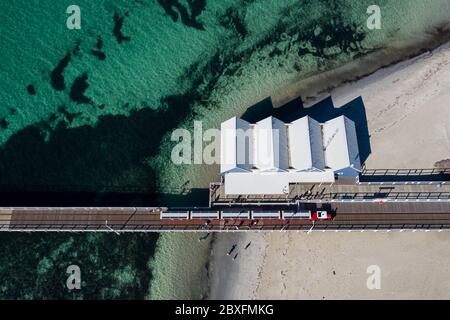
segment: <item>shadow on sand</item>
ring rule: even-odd
[[[368,132],[367,118],[364,103],[362,97],[360,96],[340,107],[336,108],[332,100],[331,95],[310,107],[305,108],[300,97],[294,99],[279,108],[274,108],[270,97],[267,98],[248,108],[240,118],[253,123],[263,119],[269,116],[273,116],[285,122],[291,122],[305,116],[309,116],[322,123],[339,116],[344,115],[355,123],[357,134],[358,144],[362,166],[371,152],[369,130]]]

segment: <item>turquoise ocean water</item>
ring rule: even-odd
[[[380,48],[389,48],[419,41],[435,27],[450,21],[450,3],[445,0],[381,0],[377,1],[323,0],[194,0],[76,1],[81,9],[81,30],[68,30],[66,9],[74,1],[16,0],[0,2],[0,190],[3,202],[28,195],[37,198],[50,196],[63,203],[67,196],[83,197],[95,205],[127,201],[127,205],[187,203],[198,199],[188,190],[207,187],[209,181],[218,179],[218,166],[194,165],[175,166],[169,159],[174,143],[170,141],[170,132],[180,127],[192,130],[194,120],[202,120],[204,128],[216,127],[227,117],[241,114],[247,107],[295,82],[314,74],[336,67]],[[167,234],[162,235],[50,234],[22,234],[0,233],[0,279],[0,298],[198,298],[204,296],[206,273],[205,266],[209,252],[208,242],[199,243],[197,235]],[[83,272],[83,290],[74,293],[65,289],[65,268],[71,264],[79,264]],[[367,6],[378,3],[382,11],[382,29],[370,31],[366,28]]]

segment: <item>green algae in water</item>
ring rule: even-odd
[[[360,55],[380,47],[396,46],[405,41],[414,42],[433,26],[449,20],[450,4],[446,0],[381,1],[383,30],[370,32],[364,29],[367,7],[372,1],[207,1],[206,7],[188,8],[186,2],[180,1],[192,15],[183,18],[179,11],[176,18],[155,1],[78,1],[83,14],[81,31],[68,31],[65,27],[65,10],[71,2],[17,0],[12,3],[4,1],[0,3],[1,78],[0,87],[0,190],[74,191],[167,193],[171,202],[183,200],[179,194],[183,187],[204,187],[218,176],[218,166],[175,166],[170,163],[170,132],[177,127],[192,128],[193,119],[203,120],[205,128],[218,126],[222,120],[243,112],[247,106],[281,89],[287,84],[353,60]],[[0,266],[1,279],[5,279],[0,292],[4,298],[85,298],[200,297],[203,290],[201,273],[208,255],[207,244],[194,245],[196,235],[165,234],[158,243],[157,253],[150,264],[155,238],[151,235],[77,235],[3,234],[0,245],[4,253]],[[87,291],[70,295],[64,290],[66,264],[81,260]],[[75,80],[85,73],[89,76],[82,92],[89,100],[88,104],[70,100],[70,90]],[[61,60],[70,53],[70,60],[62,72],[66,90],[55,90],[51,83],[52,72]],[[90,52],[96,49],[99,36],[103,42],[101,50],[107,58],[100,60]],[[119,42],[114,34],[115,21],[122,21],[119,32],[130,41]],[[330,38],[338,41],[324,49],[324,41]],[[350,41],[356,30],[362,32],[358,41]],[[176,267],[185,267],[186,273],[180,274]],[[149,287],[151,268],[155,275]],[[316,29],[319,23],[327,28]],[[30,83],[35,90],[28,90]]]
[[[118,236],[114,234],[96,233],[74,234],[49,233],[45,234],[39,233],[26,234],[10,233],[0,233],[0,250],[2,254],[0,258],[0,299],[143,299],[148,291],[151,278],[151,271],[147,265],[148,259],[153,255],[157,234],[122,234]],[[69,275],[65,272],[70,265],[78,265],[81,270],[81,289],[71,291],[66,288],[66,281]]]
[[[366,10],[371,1],[230,1],[209,1],[206,5],[188,9],[196,13],[183,20],[181,11],[174,17],[156,1],[144,1],[131,4],[125,1],[107,1],[100,3],[81,1],[82,30],[70,31],[65,28],[64,14],[67,2],[35,1],[17,1],[13,5],[3,1],[0,5],[2,56],[0,91],[0,145],[0,174],[4,191],[9,188],[45,191],[109,192],[162,192],[176,195],[184,183],[191,187],[205,187],[216,167],[183,166],[175,167],[170,161],[170,132],[177,127],[192,127],[192,119],[203,120],[205,127],[217,127],[225,118],[241,113],[249,105],[284,88],[288,84],[313,74],[336,67],[374,49],[417,36],[434,23],[438,24],[448,18],[448,4],[445,0],[402,2],[385,0],[380,3],[383,14],[383,30],[369,31],[365,28]],[[66,90],[55,90],[51,84],[51,74],[68,54],[71,59],[62,70]],[[86,79],[82,86],[81,101],[72,101],[70,92],[77,79]],[[108,57],[102,62],[90,52],[98,46],[99,36],[102,40],[101,50]],[[114,34],[117,20],[121,21],[120,34],[130,40],[119,42]],[[32,82],[37,94],[30,95],[26,89]],[[205,178],[199,184],[199,176]]]
[[[332,1],[260,2],[251,2],[246,6],[237,6],[236,10],[242,12],[248,35],[245,40],[236,32],[227,39],[230,45],[216,48],[216,60],[207,60],[192,67],[189,76],[192,81],[202,83],[215,83],[212,88],[197,86],[190,89],[203,99],[194,102],[192,114],[179,126],[192,131],[194,119],[202,121],[204,129],[219,127],[221,122],[230,117],[242,114],[248,107],[272,94],[282,91],[287,85],[323,71],[332,69],[354,60],[361,56],[379,48],[398,47],[421,41],[427,33],[450,19],[450,3],[443,1],[415,1],[411,2],[385,1],[380,2],[382,13],[382,30],[369,31],[365,25],[367,17],[366,11],[371,1]],[[217,165],[174,165],[170,160],[171,151],[175,143],[170,141],[170,132],[163,137],[161,151],[157,156],[150,158],[148,163],[159,172],[159,190],[173,190],[183,185],[193,188],[208,188],[209,182],[219,180],[219,170]]]

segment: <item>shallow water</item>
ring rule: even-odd
[[[121,234],[120,236],[101,233],[79,234],[41,234],[37,233],[27,234],[0,233],[0,251],[2,252],[0,270],[0,299],[141,299],[147,294],[151,277],[151,271],[148,265],[148,261],[153,254],[155,241],[159,237],[155,234]],[[66,282],[69,276],[66,269],[73,264],[80,268],[81,290],[71,290],[66,287]]]
[[[182,126],[192,131],[194,119],[202,120],[204,128],[216,127],[228,117],[243,113],[247,107],[280,90],[288,84],[351,61],[378,48],[396,46],[421,40],[431,28],[450,20],[450,4],[447,0],[379,1],[382,11],[382,29],[370,31],[365,26],[367,7],[372,1],[303,1],[235,0],[198,2],[192,7],[179,0],[187,13],[175,8],[178,0],[166,1],[170,7],[163,7],[160,1],[78,1],[82,14],[82,30],[68,30],[65,26],[67,1],[18,0],[0,3],[0,175],[0,200],[3,205],[16,204],[27,197],[65,202],[76,200],[84,204],[180,204],[204,199],[201,192],[188,195],[190,189],[207,187],[210,181],[218,179],[218,166],[193,165],[175,166],[169,159],[174,143],[169,140],[171,131]],[[27,235],[3,234],[1,245],[10,254],[0,257],[0,271],[16,279],[2,286],[0,297],[70,297],[61,287],[60,269],[74,260],[66,255],[58,256],[58,269],[48,256],[59,249],[53,246],[77,240],[78,246],[67,245],[80,261],[116,274],[117,287],[103,282],[101,272],[92,276],[103,289],[88,291],[73,298],[99,297],[201,297],[204,277],[197,276],[204,268],[209,251],[206,243],[197,244],[196,235],[166,234],[160,237],[153,260],[144,266],[131,263],[126,266],[107,263],[112,253],[101,250],[91,258],[90,253],[111,242],[121,255],[135,261],[152,256],[157,240],[153,235],[126,236],[104,235]],[[32,278],[26,288],[17,283],[24,273],[32,274],[45,270],[39,281]],[[128,288],[142,288],[142,282],[150,281],[150,269],[155,274],[151,285],[131,295]],[[39,291],[37,283],[48,279],[47,286],[61,289]],[[27,246],[31,243],[35,251],[11,249]],[[23,273],[11,271],[18,264],[22,265]],[[104,60],[93,54],[92,50],[104,53]],[[176,269],[178,265],[186,271],[181,276]],[[44,193],[32,197],[35,191]]]
[[[165,233],[160,236],[156,252],[149,264],[152,271],[152,286],[147,298],[152,299],[200,299],[204,298],[207,291],[207,278],[208,274],[207,265],[209,253],[211,234],[203,241],[198,240],[207,235],[204,233]]]

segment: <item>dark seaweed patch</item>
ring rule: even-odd
[[[352,57],[359,53],[369,52],[371,50],[362,48],[361,43],[366,36],[361,27],[352,22],[348,23],[344,22],[346,18],[341,16],[343,10],[334,9],[330,8],[324,16],[323,21],[313,21],[304,24],[292,23],[291,19],[284,19],[284,17],[301,16],[303,8],[295,5],[287,9],[273,29],[252,46],[241,50],[235,50],[241,42],[241,35],[237,32],[234,38],[227,38],[227,44],[218,48],[213,56],[208,59],[200,60],[189,67],[181,80],[189,83],[196,96],[196,101],[209,100],[208,107],[213,108],[217,104],[207,98],[216,87],[221,78],[239,74],[242,65],[246,64],[252,57],[254,52],[260,49],[271,48],[267,56],[260,59],[269,61],[276,56],[284,56],[290,51],[298,50],[299,57],[307,54],[311,54],[318,58],[319,64],[326,68],[328,62],[332,62],[338,54]],[[243,1],[241,8],[226,11],[231,15],[236,11],[241,18],[245,16],[247,2]],[[294,63],[291,68],[297,71],[301,71],[301,63]],[[279,66],[286,67],[284,63],[278,61]],[[315,30],[319,24],[323,29]],[[231,23],[232,19],[228,16],[227,21]]]
[[[64,119],[66,123],[70,125],[76,117],[78,117],[82,115],[82,113],[81,112],[73,113],[69,112],[66,106],[64,105],[62,105],[58,107],[58,111],[60,114],[62,119]],[[56,114],[52,114],[49,119],[49,122],[54,122],[57,120],[57,116]]]
[[[84,103],[90,103],[91,99],[88,97],[84,95],[84,93],[87,89],[89,86],[88,81],[88,77],[87,73],[83,73],[83,74],[76,78],[72,84],[69,96],[70,96],[71,100],[79,104]]]
[[[150,195],[156,193],[158,175],[143,160],[159,151],[160,142],[165,133],[177,127],[191,112],[192,97],[188,95],[176,95],[163,98],[160,103],[168,106],[163,110],[144,109],[130,112],[129,116],[119,115],[111,115],[99,116],[96,127],[86,126],[70,128],[65,121],[59,121],[57,125],[51,128],[47,140],[41,129],[50,127],[48,122],[28,126],[13,135],[0,150],[0,191],[22,191],[35,191],[48,192],[52,191],[71,192],[148,192],[142,200],[149,204],[155,204],[155,198]],[[67,109],[62,105],[58,112],[67,116]],[[95,200],[97,204],[105,200],[98,196]],[[136,173],[132,175],[126,174],[131,171]]]
[[[219,19],[219,23],[224,27],[228,29],[232,29],[235,31],[243,38],[247,35],[248,31],[244,21],[245,13],[237,8],[231,7],[226,10],[225,14],[220,17]]]
[[[166,14],[170,16],[174,22],[177,22],[179,17],[181,18],[181,22],[185,25],[189,27],[195,28],[199,30],[206,30],[201,22],[197,21],[197,18],[202,12],[206,7],[206,0],[187,0],[188,8],[183,5],[177,0],[158,0],[159,5],[165,10]]]
[[[314,31],[310,29],[310,32],[314,32],[314,35],[309,41],[313,49],[308,51],[308,53],[321,58],[331,59],[335,57],[339,54],[346,53],[360,52],[361,50],[360,44],[364,39],[366,35],[355,23],[345,24],[341,19],[332,19],[321,24],[321,29],[319,30],[315,29]],[[339,48],[341,52],[330,54],[325,52],[328,48]],[[302,54],[304,54],[305,50],[302,50]]]
[[[1,118],[3,119],[0,119],[0,128],[5,129],[7,129],[9,125],[9,123],[5,118]]]
[[[103,45],[103,41],[101,36],[98,36],[95,47],[97,49],[93,49],[90,51],[92,55],[96,57],[100,60],[102,61],[106,59],[106,54],[102,51]]]
[[[29,84],[26,88],[29,95],[34,95],[36,94],[36,90],[34,86],[31,84]]]
[[[96,43],[96,47],[99,51],[100,50],[103,48],[103,41],[101,36],[98,36]]]
[[[57,116],[56,113],[53,113],[49,116],[48,121],[49,119],[49,123],[53,123],[57,120]]]
[[[90,51],[92,55],[98,58],[98,59],[102,61],[106,59],[106,54],[104,52],[97,50],[92,50]]]
[[[176,2],[178,1],[162,0],[158,0],[158,2],[163,9],[165,10],[166,14],[170,16],[175,23],[178,19],[178,13],[174,10],[172,8],[173,5],[172,2]]]
[[[330,61],[340,55],[345,54],[350,57],[359,53],[366,54],[371,50],[362,48],[361,45],[366,36],[364,29],[355,22],[346,22],[348,17],[343,16],[347,9],[342,7],[340,2],[330,1],[323,4],[327,10],[319,21],[312,21],[307,24],[292,24],[288,21],[281,19],[279,24],[258,44],[262,47],[273,44],[279,41],[280,35],[290,38],[289,46],[283,51],[275,46],[272,52],[273,56],[284,55],[294,44],[298,49],[298,54],[300,57],[308,54],[315,56],[323,61]],[[292,6],[284,9],[282,16],[297,16],[301,17],[302,11],[307,11],[307,9],[296,6]]]
[[[238,51],[236,49],[242,38],[237,34],[224,45],[217,49],[214,55],[208,59],[202,57],[188,68],[179,81],[189,86],[185,93],[171,95],[161,99],[161,104],[166,108],[147,108],[137,111],[130,111],[129,116],[100,116],[95,127],[85,126],[69,129],[64,121],[51,130],[48,141],[45,140],[37,126],[32,126],[25,128],[11,137],[0,152],[0,176],[7,191],[15,188],[37,190],[42,189],[95,191],[99,192],[116,187],[125,192],[129,188],[157,192],[158,174],[143,160],[152,155],[158,154],[162,137],[168,132],[189,118],[197,116],[191,106],[198,103],[211,108],[217,107],[215,102],[209,99],[212,92],[217,89],[218,82],[222,77],[233,76],[250,60],[255,50],[267,48],[277,48],[272,56],[285,55],[288,49],[278,48],[281,34],[285,33],[295,47],[305,49],[305,54],[314,54],[325,60],[332,59],[329,53],[339,49],[344,53],[357,52],[364,35],[355,25],[343,23],[339,16],[335,14],[333,23],[319,33],[314,33],[318,21],[307,25],[294,24],[290,21],[280,21],[273,30],[250,48]],[[326,44],[326,49],[334,49],[320,51],[315,46],[322,42]],[[143,174],[127,175],[129,170]],[[15,165],[13,169],[5,164]],[[357,29],[357,36],[352,32]]]
[[[207,2],[206,0],[187,0],[191,14],[191,18],[194,19],[195,19],[205,10]]]
[[[113,19],[114,21],[113,35],[116,37],[118,43],[120,44],[124,41],[129,41],[132,39],[128,36],[123,35],[121,30],[123,26],[124,21],[124,17],[119,15],[118,13],[114,13]]]
[[[81,40],[77,40],[75,44],[74,49],[72,51],[73,54],[77,56],[80,53],[81,49]]]
[[[66,87],[64,78],[63,74],[64,70],[68,65],[71,59],[71,54],[69,51],[59,62],[56,67],[55,67],[51,73],[51,84],[54,89],[58,91],[64,91]]]
[[[97,233],[72,234],[64,233],[19,233],[11,234],[1,233],[0,238],[0,251],[2,255],[0,259],[0,277],[2,281],[2,288],[0,292],[0,299],[38,300],[53,299],[68,300],[95,299],[144,299],[148,292],[151,279],[151,271],[147,264],[154,251],[158,234],[129,234],[124,233],[119,236],[113,234]],[[82,276],[81,290],[75,290],[71,291],[66,289],[66,268],[72,264],[80,265]],[[132,277],[131,281],[123,281],[121,275]]]

